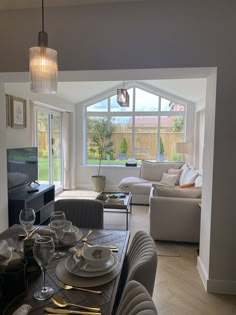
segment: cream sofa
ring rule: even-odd
[[[202,187],[202,174],[190,167],[182,171],[179,181],[181,185],[187,184],[187,182],[194,182],[194,187],[188,188],[172,187],[153,185],[150,195],[150,206],[149,210],[150,228],[150,233],[154,240],[176,241],[187,242],[199,242],[200,228],[200,218],[201,210],[200,206]]]
[[[140,177],[127,177],[123,178],[119,184],[118,189],[120,191],[128,191],[132,193],[132,203],[136,204],[140,204],[147,205],[149,204],[151,188],[152,188],[152,184],[158,183],[162,180],[163,173],[168,172],[169,169],[180,169],[184,162],[156,162],[144,160],[142,163],[140,170]]]

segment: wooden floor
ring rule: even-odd
[[[217,294],[208,294],[204,288],[196,267],[197,261],[197,245],[193,245],[176,243],[168,243],[167,252],[167,257],[164,249],[164,255],[158,256],[158,264],[153,299],[157,308],[159,315],[236,315],[236,296],[223,295]],[[149,232],[148,207],[142,206],[134,206],[130,222],[131,240],[136,231],[141,230]],[[109,213],[105,214],[105,228],[125,228],[125,215]],[[166,245],[164,242],[163,246],[165,249]]]
[[[173,252],[173,256],[158,256],[158,264],[153,299],[157,308],[159,315],[236,315],[236,296],[213,294],[206,293],[196,267],[197,261],[197,244],[175,243],[170,243],[162,242],[164,248],[167,247],[168,251]],[[148,207],[142,206],[135,206],[133,216],[131,220],[130,230],[132,235],[138,230],[141,229],[149,232],[148,215]]]

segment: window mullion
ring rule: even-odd
[[[136,88],[133,88],[133,102],[132,106],[133,104],[132,120],[132,136],[131,140],[132,146],[132,158],[135,158],[135,106],[136,92]]]

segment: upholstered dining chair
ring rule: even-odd
[[[75,225],[82,228],[88,228],[103,229],[104,225],[103,214],[103,203],[97,200],[77,199],[60,199],[55,202],[54,207],[54,211],[64,211],[67,219],[71,221]]]
[[[150,295],[143,285],[136,281],[132,280],[127,284],[122,295],[122,297],[120,303],[116,312],[116,315],[158,315],[158,313],[153,301]]]
[[[116,301],[116,305],[118,305],[125,286],[129,281],[133,280],[137,281],[143,285],[147,290],[152,297],[154,287],[157,265],[157,256],[155,243],[150,235],[143,231],[137,231],[131,243],[128,251],[126,255],[122,269],[120,281]]]

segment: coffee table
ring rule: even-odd
[[[123,201],[123,203],[110,203],[106,201],[103,201],[104,209],[108,209],[109,210],[104,210],[105,212],[124,213],[126,214],[126,230],[128,230],[129,224],[129,214],[133,213],[132,212],[132,196],[131,192],[114,191],[112,192],[102,192],[102,194],[110,195],[115,194],[122,194],[126,196],[123,198],[121,198],[119,199]]]

